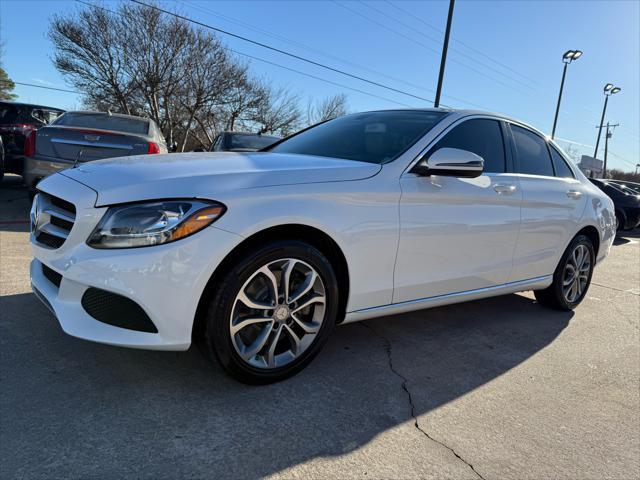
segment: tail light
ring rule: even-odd
[[[160,147],[157,143],[153,142],[149,142],[148,145],[148,154],[159,154],[160,152]]]
[[[27,157],[31,157],[35,155],[36,146],[36,142],[37,130],[31,130],[27,135],[25,139],[24,146],[24,155]]]

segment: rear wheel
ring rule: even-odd
[[[572,310],[584,299],[591,281],[595,260],[595,253],[592,242],[586,235],[578,235],[567,248],[560,261],[553,276],[553,282],[548,288],[534,292],[535,296],[539,303],[545,306],[565,311]]]
[[[231,268],[219,285],[208,310],[204,331],[205,350],[215,357],[228,374],[245,383],[260,384],[276,382],[292,376],[310,363],[323,346],[335,324],[338,307],[337,279],[330,263],[322,253],[310,245],[297,241],[278,241],[264,246]]]

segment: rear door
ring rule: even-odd
[[[400,238],[394,280],[394,303],[414,300],[489,287],[505,283],[511,272],[514,249],[520,224],[521,192],[517,176],[512,173],[510,152],[504,140],[504,125],[498,120],[491,118],[471,118],[457,123],[444,132],[429,152],[446,147],[464,149],[480,155],[485,160],[485,172],[477,178],[459,178],[434,175],[427,177],[405,172],[400,180],[402,193],[400,205]]]
[[[578,181],[562,155],[539,134],[523,126],[511,123],[509,128],[516,169],[522,191],[522,226],[514,257],[514,268],[510,281],[523,280],[552,274],[561,256],[578,227],[586,205],[587,193],[582,183]]]

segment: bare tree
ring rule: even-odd
[[[347,102],[347,98],[345,94],[341,93],[342,94],[337,94],[315,103],[309,101],[307,108],[307,124],[311,125],[345,115],[348,111]]]

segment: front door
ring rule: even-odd
[[[520,227],[522,194],[517,176],[510,171],[510,153],[505,147],[502,124],[497,120],[488,118],[474,118],[457,123],[440,138],[429,153],[445,147],[467,150],[482,156],[485,163],[485,174],[473,179],[432,175],[427,177],[406,172],[400,179],[402,193],[400,203],[400,237],[394,279],[394,303],[416,300],[445,294],[463,292],[502,284],[508,281],[512,268],[513,255]]]

